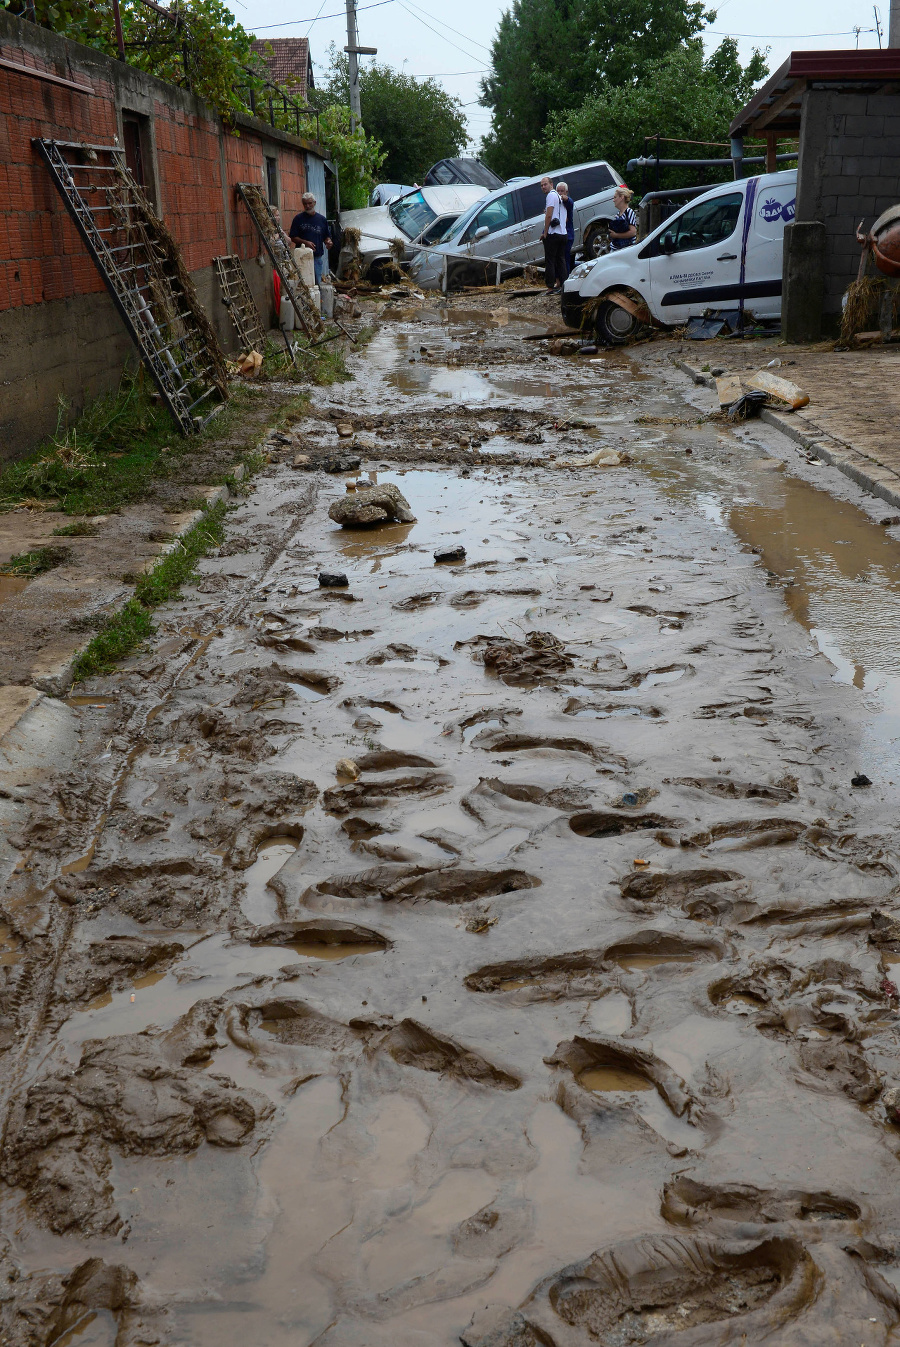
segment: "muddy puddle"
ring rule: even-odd
[[[21,577],[0,574],[0,604],[8,601],[23,592],[29,583],[29,579]]]
[[[494,323],[484,345],[516,343],[516,358],[460,370],[416,349],[477,344],[475,322],[384,328],[356,367],[357,384],[316,394],[327,413],[364,396],[368,414],[396,412],[398,401],[424,406],[446,436],[471,398],[491,440],[515,445],[537,422],[502,425],[502,405],[527,404],[558,449],[556,403],[580,447],[627,444],[636,462],[613,471],[449,463],[372,469],[398,486],[417,521],[364,531],[342,529],[328,516],[356,475],[302,475],[275,460],[228,515],[228,538],[265,537],[272,563],[250,575],[227,575],[214,612],[189,588],[158,615],[157,646],[181,631],[208,632],[191,665],[170,684],[155,651],[71,697],[81,756],[47,776],[16,836],[30,859],[0,914],[0,1051],[6,1093],[0,1220],[9,1243],[1,1324],[11,1347],[107,1341],[272,1347],[553,1347],[687,1339],[698,1346],[771,1340],[888,1347],[900,1332],[895,1286],[900,878],[894,802],[878,777],[868,792],[849,781],[879,732],[869,695],[884,693],[894,654],[873,633],[895,600],[897,547],[854,509],[762,462],[761,447],[694,425],[650,430],[636,420],[684,406],[621,360],[550,362]],[[36,1340],[34,1301],[64,1305],[66,1314]],[[810,653],[810,634],[851,662],[835,671]],[[344,595],[317,587],[324,570],[345,571]],[[439,547],[466,547],[465,562],[436,566]]]

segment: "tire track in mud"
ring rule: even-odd
[[[5,1152],[10,1115],[17,1093],[21,1088],[38,1039],[45,1029],[55,982],[77,919],[77,898],[65,881],[65,876],[79,873],[89,867],[110,812],[141,749],[142,739],[148,725],[163,709],[188,671],[203,657],[216,631],[215,625],[205,636],[196,637],[196,646],[188,652],[170,673],[156,700],[150,705],[140,704],[121,733],[133,746],[123,757],[99,806],[99,818],[81,844],[82,849],[75,859],[61,866],[56,874],[44,874],[44,888],[31,890],[27,900],[32,903],[47,901],[55,928],[61,925],[57,938],[53,940],[53,953],[41,977],[41,987],[30,996],[36,1002],[30,1023],[21,1035],[22,1042],[13,1065],[7,1061],[0,1090],[0,1156]],[[315,488],[311,484],[297,501],[295,516],[285,530],[284,537],[295,528],[298,520],[314,506]],[[269,546],[264,571],[255,584],[263,584],[268,571],[278,560],[283,549],[283,538]],[[216,625],[226,624],[234,620],[246,603],[246,594],[240,594]],[[52,894],[62,901],[54,902]]]
[[[749,558],[685,508],[672,509],[638,472],[559,477],[504,468],[391,473],[420,522],[356,537],[325,522],[345,479],[327,479],[300,535],[268,548],[265,568],[221,614],[149,712],[139,674],[127,670],[94,691],[139,700],[140,730],[86,868],[72,879],[71,932],[45,1005],[52,1052],[20,1080],[4,1172],[29,1194],[16,1223],[17,1251],[35,1267],[47,1225],[88,1256],[106,1258],[123,1237],[133,1278],[117,1317],[126,1345],[147,1329],[195,1347],[244,1337],[336,1347],[465,1342],[471,1347],[759,1340],[887,1343],[900,1323],[895,1151],[876,1098],[895,1070],[897,997],[884,989],[900,939],[893,915],[898,865],[888,803],[847,798],[830,780],[856,750],[854,712],[845,692],[810,672],[803,639]],[[352,578],[346,598],[318,590],[315,575],[340,563]],[[466,564],[435,568],[432,548],[463,538]],[[297,482],[281,467],[256,490],[287,501]],[[372,378],[365,408],[377,410],[386,389]],[[265,518],[246,505],[234,518],[239,529]]]

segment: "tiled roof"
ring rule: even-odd
[[[253,50],[268,66],[270,79],[277,84],[285,84],[290,76],[300,82],[293,85],[299,96],[305,98],[308,90],[313,87],[312,72],[308,38],[281,38],[279,39],[257,39],[252,44]]]

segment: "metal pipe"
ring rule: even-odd
[[[651,157],[638,157],[628,161],[626,168],[626,174],[636,167],[651,166],[658,164],[660,168],[701,168],[730,167],[733,163],[732,158],[704,159],[661,159],[657,161]],[[762,155],[743,158],[742,163],[747,164],[765,164],[766,156]],[[797,160],[799,151],[776,155],[777,161]]]

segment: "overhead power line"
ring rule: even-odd
[[[491,49],[468,35],[457,30],[436,16],[426,9],[415,0],[407,0],[414,10],[419,11],[431,19],[471,44],[479,47],[490,55]]]
[[[476,55],[470,51],[464,49],[429,24],[419,15],[407,7],[402,0],[397,0],[403,10],[409,15],[414,18],[435,35],[439,37],[457,50],[473,59],[478,59]]]
[[[312,24],[320,19],[324,20],[334,18],[346,18],[345,10],[325,15],[320,14],[311,19],[304,18],[271,25],[255,26],[253,32],[258,32],[278,28],[282,28],[290,26],[299,26],[307,23]],[[375,3],[357,6],[357,12],[366,9],[380,7],[386,4],[395,3],[397,0],[375,0]]]
[[[760,40],[793,40],[803,38],[815,38],[841,36],[852,36],[856,35],[856,29],[838,32],[770,35],[749,34],[710,29],[704,31],[720,36],[749,38]],[[874,29],[862,29],[858,31],[874,32]]]

